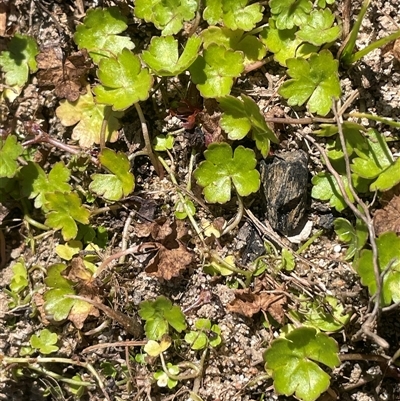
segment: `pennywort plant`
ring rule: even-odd
[[[260,189],[259,159],[268,157],[272,144],[279,144],[279,139],[254,99],[232,89],[251,71],[267,63],[278,62],[286,79],[275,91],[288,106],[303,107],[314,116],[309,123],[318,123],[318,118],[333,115],[329,123],[320,124],[308,138],[314,144],[323,137],[327,148],[320,148],[326,168],[312,177],[312,196],[341,212],[348,207],[355,215],[355,225],[350,219],[338,218],[333,225],[338,238],[349,247],[344,259],[351,261],[379,310],[399,302],[399,240],[393,232],[383,233],[376,239],[367,205],[360,198],[388,191],[400,183],[399,160],[394,157],[386,140],[379,131],[342,118],[335,105],[341,96],[339,67],[346,68],[376,48],[400,37],[400,30],[355,52],[355,45],[359,30],[370,1],[365,0],[349,37],[342,43],[342,23],[336,16],[334,0],[271,0],[266,2],[199,0],[136,0],[131,13],[116,6],[89,10],[73,35],[77,49],[88,52],[90,80],[82,74],[82,91],[76,100],[61,99],[55,112],[62,125],[72,129],[71,138],[81,149],[54,138],[43,130],[37,122],[26,122],[25,129],[2,130],[0,140],[0,197],[20,207],[27,239],[33,250],[37,241],[50,234],[60,235],[61,242],[55,252],[64,261],[46,266],[43,296],[45,315],[54,322],[71,321],[79,329],[89,315],[96,316],[97,308],[79,297],[79,285],[97,296],[94,283],[99,263],[101,272],[106,268],[96,257],[79,257],[81,252],[96,252],[107,245],[107,232],[93,227],[94,217],[102,211],[120,207],[119,202],[133,194],[136,183],[134,161],[138,155],[147,155],[159,176],[166,170],[179,195],[174,209],[175,219],[188,219],[200,239],[206,272],[223,276],[244,275],[247,288],[253,276],[265,273],[265,264],[253,271],[238,267],[234,256],[223,257],[210,246],[196,217],[198,207],[191,185],[192,176],[201,189],[206,203],[223,205],[236,197],[238,206],[236,217],[208,238],[218,238],[232,232],[242,221],[245,198],[256,194]],[[264,355],[267,372],[271,374],[277,393],[312,401],[329,387],[329,371],[339,364],[337,343],[325,332],[341,330],[350,317],[337,300],[327,297],[321,303],[299,298],[300,311],[290,314],[299,327],[272,342]],[[161,369],[153,375],[159,386],[175,387],[179,381],[201,376],[207,348],[221,344],[221,328],[207,319],[198,319],[189,332],[183,311],[167,298],[161,296],[154,301],[144,300],[138,308],[148,342],[144,349],[148,356],[161,358]],[[174,138],[165,131],[157,136],[148,122],[153,118],[140,106],[150,98],[155,99],[176,83],[193,88],[200,99],[199,106],[191,105],[191,126],[200,126],[204,103],[214,99],[220,113],[221,138],[209,142],[197,163],[192,152],[186,189],[180,188],[174,170]],[[1,83],[1,107],[18,98],[37,70],[38,45],[32,37],[17,32],[0,55]],[[8,291],[11,309],[31,303],[30,268],[21,258],[12,268],[13,273]],[[145,148],[129,156],[119,149],[120,127],[132,108],[136,109]],[[200,364],[184,365],[165,361],[163,356],[174,340],[178,336],[193,351],[203,351]],[[44,329],[31,337],[29,353],[51,354],[58,351],[56,334]],[[276,263],[276,271],[292,271],[296,268],[294,256],[286,247],[280,253],[272,246],[269,252]],[[71,155],[55,162],[38,162],[36,151],[42,144]],[[158,34],[141,44],[132,32],[139,24],[153,24]],[[78,377],[68,381],[78,391],[89,386]],[[103,390],[104,385],[90,364],[85,365]],[[353,118],[365,117],[382,122],[382,117],[352,113]],[[34,369],[34,362],[27,358],[24,362]],[[183,369],[194,370],[189,375]]]

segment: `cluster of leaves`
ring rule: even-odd
[[[88,259],[73,259],[85,243],[94,242],[96,235],[90,225],[91,204],[96,201],[116,202],[132,193],[135,187],[135,177],[130,171],[130,162],[125,154],[104,147],[104,142],[117,142],[121,119],[127,109],[149,98],[153,85],[184,74],[189,75],[202,97],[216,99],[222,112],[220,125],[229,141],[240,141],[249,136],[262,157],[268,157],[271,142],[277,143],[278,139],[255,102],[246,95],[235,97],[230,94],[235,81],[270,52],[276,62],[287,69],[288,78],[277,91],[292,106],[306,105],[309,112],[324,116],[331,112],[332,100],[341,96],[338,70],[339,62],[329,49],[340,37],[341,29],[328,5],[335,1],[273,0],[268,2],[270,16],[266,26],[257,26],[264,18],[264,5],[246,0],[206,0],[203,10],[198,0],[137,0],[133,11],[136,18],[152,23],[162,34],[152,38],[146,49],[136,49],[133,40],[124,34],[128,27],[128,19],[118,7],[89,10],[73,36],[79,50],[87,51],[96,70],[98,82],[93,86],[83,78],[85,88],[76,99],[62,99],[56,113],[63,126],[73,126],[72,137],[83,149],[99,143],[102,148],[96,160],[104,171],[76,167],[79,163],[74,159],[67,165],[59,161],[46,171],[15,133],[0,139],[0,196],[20,203],[25,218],[41,229],[59,230],[66,243],[57,247],[57,253],[63,260],[72,260],[70,270],[65,263],[51,264],[45,277],[44,310],[48,318],[57,321],[68,319],[80,329],[88,315],[98,313],[92,304],[69,296],[77,295],[77,281],[93,293],[92,275],[97,267]],[[317,363],[333,368],[339,364],[337,344],[324,331],[340,330],[349,318],[336,298],[328,297],[321,302],[300,299],[301,310],[291,313],[291,319],[304,326],[274,341],[264,355],[267,372],[271,372],[277,392],[309,401],[315,400],[329,385],[329,376]],[[395,161],[384,138],[374,129],[365,130],[361,125],[344,122],[345,151],[336,135],[339,130],[333,125],[323,125],[315,135],[328,138],[328,158],[346,186],[348,199],[354,201],[346,175],[345,150],[350,160],[352,187],[360,194],[389,190],[400,182],[399,159]],[[193,174],[209,203],[227,203],[232,197],[232,190],[241,198],[257,192],[260,186],[260,175],[256,169],[257,153],[252,149],[221,142],[211,144],[204,153],[204,158]],[[148,342],[143,350],[150,356],[162,355],[171,345],[170,333],[183,333],[188,328],[181,309],[164,296],[152,301],[143,301],[138,314],[146,322],[144,327]],[[4,77],[3,99],[13,100],[21,93],[31,74],[36,73],[39,50],[35,41],[27,35],[16,34],[0,56],[0,64]],[[361,220],[354,227],[347,219],[335,220],[335,229],[340,240],[348,244],[346,260],[351,260],[372,297],[377,290],[372,251],[366,248],[367,229]],[[383,275],[381,296],[383,307],[399,301],[400,243],[395,233],[383,233],[377,240],[379,269]],[[221,344],[221,329],[206,319],[199,319],[183,338],[193,351]],[[340,213],[346,206],[334,176],[322,171],[312,178],[314,198],[326,201]],[[28,269],[22,260],[13,266],[13,278],[10,284],[11,308],[30,302]],[[46,329],[31,337],[30,346],[25,351],[27,355],[37,352],[48,354],[57,351],[57,335]],[[259,294],[250,294],[252,309],[242,299],[230,308],[234,311],[243,310],[249,316],[262,310],[272,300]],[[214,259],[204,268],[212,273],[227,276],[240,271],[230,256],[224,260]],[[167,369],[154,374],[159,386],[175,387],[180,367],[168,362]],[[193,201],[183,195],[174,208],[177,219],[194,218],[196,211]],[[285,248],[279,257],[274,249],[278,269],[294,270],[294,255]],[[153,143],[153,150],[166,153],[173,148],[173,136],[158,136]],[[203,22],[197,34],[175,36],[197,15]],[[160,242],[158,259],[172,254],[172,250]],[[40,210],[44,223],[36,223],[30,216]],[[260,275],[267,269],[264,264],[249,275]],[[172,278],[171,272],[157,273],[157,277]],[[342,61],[351,60],[346,47]]]

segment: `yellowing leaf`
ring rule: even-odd
[[[108,106],[97,104],[88,85],[86,95],[81,95],[77,101],[73,102],[66,100],[61,100],[60,105],[56,110],[56,114],[64,126],[71,126],[77,124],[72,133],[72,139],[79,141],[80,147],[89,147],[95,144],[99,144],[103,121],[107,120],[105,136],[105,141],[114,142],[118,139],[118,130],[120,126],[118,119],[123,116],[123,112],[115,112]]]

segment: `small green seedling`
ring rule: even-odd
[[[142,68],[140,58],[126,48],[114,57],[102,59],[99,64],[98,75],[101,85],[96,86],[93,90],[96,96],[96,100],[100,103],[112,106],[113,110],[118,111],[122,111],[136,103],[147,99],[153,83],[153,78],[147,69]]]
[[[159,341],[164,335],[169,333],[170,326],[179,333],[186,329],[185,317],[180,307],[172,304],[172,302],[167,298],[163,296],[159,296],[155,301],[145,301],[140,304],[139,312],[139,316],[146,321],[144,329],[148,339],[151,340]]]
[[[153,143],[153,149],[158,152],[167,151],[172,149],[174,144],[174,137],[171,135],[158,135],[154,138]]]
[[[232,184],[239,196],[246,196],[258,191],[260,184],[260,175],[256,168],[256,159],[253,151],[242,146],[237,147],[233,153],[231,146],[226,143],[212,143],[204,153],[205,159],[194,172],[194,176],[198,184],[204,188],[203,192],[207,201],[211,203],[227,203],[231,198]]]
[[[337,331],[343,328],[343,326],[347,324],[350,318],[350,314],[345,314],[343,305],[333,296],[327,296],[322,300],[314,300],[312,301],[305,299],[307,297],[300,296],[300,306],[297,310],[293,310],[289,312],[291,318],[299,324],[300,323],[307,326],[313,327],[318,330],[332,332]]]
[[[112,201],[116,201],[129,195],[134,190],[135,184],[135,180],[133,175],[130,171],[130,162],[124,153],[120,152],[116,153],[113,149],[104,148],[99,155],[99,159],[103,166],[112,173],[110,174],[93,174],[91,177],[93,181],[92,181],[88,188],[98,195],[104,196],[104,198]]]
[[[223,112],[220,122],[221,127],[228,133],[228,139],[237,140],[243,139],[251,130],[252,137],[255,141],[257,147],[264,158],[268,155],[270,147],[270,141],[277,143],[279,142],[273,131],[268,126],[256,103],[250,98],[244,95],[241,95],[241,100],[232,96],[228,96],[218,99]]]
[[[20,305],[24,305],[30,301],[31,297],[27,290],[29,285],[28,275],[28,271],[24,261],[21,257],[18,262],[13,265],[12,269],[13,273],[11,281],[9,285],[10,290],[4,288],[4,292],[13,299],[8,303],[9,308],[14,308]]]
[[[224,265],[220,263],[216,260],[211,260],[209,264],[205,264],[203,267],[204,272],[211,275],[216,275],[229,276],[235,273],[234,272],[234,271],[228,268]],[[235,260],[234,256],[230,255],[223,259],[226,263],[236,268],[235,264]]]
[[[195,323],[195,330],[188,332],[185,336],[185,341],[190,345],[191,349],[196,350],[200,350],[205,348],[209,345],[213,347],[216,347],[221,344],[222,340],[220,334],[221,334],[221,330],[219,326],[215,324],[213,326],[209,319],[198,319]]]
[[[292,330],[285,338],[279,338],[273,341],[271,345],[264,354],[265,366],[266,372],[271,372],[274,383],[274,387],[277,393],[287,396],[295,395],[298,398],[304,401],[314,401],[324,392],[329,388],[330,382],[330,376],[318,364],[322,364],[332,369],[340,364],[338,353],[338,346],[335,340],[320,332],[313,328],[307,327],[303,327]]]
[[[39,335],[34,334],[31,336],[30,341],[31,346],[42,354],[46,354],[45,355],[53,353],[59,350],[59,347],[55,344],[57,344],[58,338],[57,334],[51,332],[47,329],[43,329],[37,334]]]
[[[171,379],[168,375],[167,373],[162,370],[158,370],[158,371],[154,373],[153,378],[158,381],[157,382],[158,387],[167,387],[170,389],[174,388],[178,383],[178,380]],[[179,367],[178,366],[168,362],[166,366],[169,374],[175,376],[179,375],[180,371]]]
[[[380,271],[382,275],[381,306],[383,307],[400,301],[400,289],[398,284],[400,281],[400,238],[393,232],[387,232],[380,235],[376,241],[378,252],[378,263]],[[372,251],[368,249],[363,249],[356,265],[356,269],[361,278],[361,283],[368,287],[371,297],[376,293],[377,287],[373,264],[373,258]]]
[[[367,241],[368,237],[368,230],[363,221],[357,219],[355,227],[346,219],[342,218],[337,218],[334,222],[334,229],[340,240],[348,244],[348,248],[345,255],[345,260],[350,260],[357,261],[361,250],[365,245]]]

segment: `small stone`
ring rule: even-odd
[[[341,245],[337,244],[338,245],[335,245],[333,249],[334,253],[338,254],[340,253],[342,248],[341,249]]]

